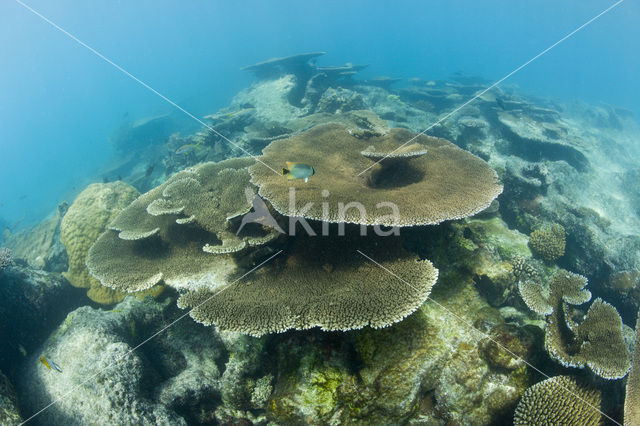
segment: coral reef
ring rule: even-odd
[[[299,216],[330,222],[344,222],[370,225],[409,226],[420,224],[433,224],[472,215],[485,209],[503,190],[494,171],[482,160],[444,140],[420,135],[414,139],[428,154],[400,163],[390,161],[389,167],[375,163],[360,153],[367,151],[391,152],[413,137],[411,133],[397,128],[387,135],[363,140],[351,135],[344,126],[327,124],[288,139],[276,141],[265,148],[259,162],[250,167],[251,179],[259,188],[260,195],[267,199],[282,215]],[[283,158],[291,158],[313,165],[317,172],[308,183],[282,180],[266,166],[276,169],[282,165]],[[295,204],[289,201],[289,186],[295,189]],[[344,208],[359,202],[362,208]],[[304,206],[304,211],[297,211],[299,205]],[[397,205],[398,212],[388,208]],[[364,171],[367,176],[360,176]]]
[[[498,121],[502,126],[502,131],[511,144],[510,150],[525,159],[538,161],[542,159],[554,161],[563,160],[581,171],[589,167],[589,161],[580,149],[580,140],[576,139],[567,142],[566,128],[553,122],[536,120],[525,113],[515,113],[501,110],[498,114]]]
[[[561,225],[555,224],[549,229],[540,229],[533,231],[530,235],[529,243],[532,250],[543,259],[547,261],[554,261],[563,256],[565,251],[565,230]]]
[[[124,293],[104,287],[94,278],[90,275],[86,266],[87,255],[90,247],[100,235],[106,230],[107,226],[122,209],[130,204],[139,194],[134,188],[123,182],[114,182],[105,184],[91,184],[76,197],[63,218],[60,228],[60,240],[64,245],[68,254],[69,270],[63,274],[74,287],[89,288],[87,294],[93,301],[104,304],[110,304],[119,302],[124,299]]]
[[[516,409],[513,422],[515,426],[523,426],[543,424],[564,425],[602,425],[601,407],[601,394],[598,389],[572,376],[556,376],[538,383],[526,390]]]
[[[434,424],[449,422],[488,424],[504,415],[508,416],[528,384],[526,370],[521,364],[511,371],[495,368],[483,357],[485,344],[475,330],[464,322],[468,318],[481,318],[489,307],[471,286],[461,284],[453,277],[439,290],[436,286],[433,297],[439,304],[428,302],[405,320],[391,327],[379,330],[368,328],[343,334],[327,333],[283,334],[272,344],[278,355],[278,376],[268,407],[269,415],[277,424],[303,422],[361,424],[403,424],[407,422]],[[463,312],[466,318],[456,318],[451,312]]]
[[[220,255],[267,243],[277,235],[274,231],[258,237],[236,237],[230,226],[230,220],[250,211],[243,189],[249,189],[244,168],[251,160],[236,159],[218,163],[205,163],[176,174],[165,183],[140,197],[117,216],[90,250],[87,263],[92,274],[104,284],[117,289],[140,290],[162,281],[185,292],[179,299],[180,307],[191,308],[190,315],[201,322],[253,335],[319,326],[327,330],[347,330],[366,326],[383,327],[398,321],[415,310],[424,302],[437,278],[437,270],[426,260],[418,262],[403,250],[398,238],[383,241],[343,237],[340,241],[327,238],[293,239],[290,254],[236,284],[232,277],[241,275],[231,257],[208,257],[196,252],[198,244],[203,252]],[[292,158],[289,152],[266,154],[277,146],[291,146],[296,140],[304,145],[293,149],[318,158],[312,162],[319,170],[317,180],[334,190],[340,204],[355,193],[362,196],[371,193],[366,203],[370,207],[382,196],[401,203],[405,214],[387,223],[384,217],[364,218],[362,224],[403,224],[430,223],[470,215],[487,207],[501,191],[494,172],[481,160],[443,140],[421,136],[419,142],[392,153],[410,134],[397,129],[384,136],[353,134],[345,125],[329,124],[320,126],[288,140],[271,143],[258,163],[251,166],[252,179],[262,193],[277,194],[284,180],[272,172],[279,167],[271,158]],[[340,144],[344,153],[346,145],[353,145],[340,163],[351,164],[352,172],[368,161],[386,159],[367,179],[366,191],[356,191],[363,185],[342,169],[342,178],[351,178],[350,186],[331,176],[318,162],[325,156],[320,151],[310,152],[318,143],[318,137],[327,143]],[[369,251],[384,267],[402,270],[410,284],[387,277],[380,278],[379,266],[366,261],[353,247]],[[331,212],[322,215],[322,231],[329,222],[349,223],[354,221]],[[434,178],[424,180],[422,175],[446,176],[447,185]],[[298,185],[300,193],[308,194],[315,188]],[[391,177],[398,170],[404,171],[399,182]],[[317,210],[304,215],[318,220]],[[291,288],[296,288],[297,299],[291,298]],[[298,216],[298,211],[286,211],[287,215]],[[425,199],[432,202],[425,208]],[[424,155],[428,146],[429,156]]]
[[[261,79],[268,79],[288,74],[295,75],[306,74],[311,73],[313,68],[308,62],[326,53],[324,52],[311,52],[309,53],[298,54],[286,57],[273,58],[251,65],[243,67],[242,70],[246,70],[251,72]]]
[[[602,389],[604,411],[620,421],[622,381],[590,379],[600,390],[573,377],[554,377],[525,390],[536,378],[524,361],[547,373],[565,371],[563,365],[590,369],[580,374],[613,379],[625,376],[630,364],[621,317],[630,322],[640,306],[640,246],[637,185],[638,128],[629,115],[612,107],[563,104],[520,96],[514,88],[493,89],[397,151],[418,132],[488,86],[486,82],[458,74],[448,81],[413,79],[399,89],[392,78],[356,80],[362,65],[316,66],[318,52],[271,60],[245,68],[259,78],[224,108],[206,117],[212,127],[182,136],[166,115],[124,125],[113,137],[122,159],[104,174],[105,182],[122,178],[144,193],[114,220],[115,209],[101,207],[117,199],[86,201],[86,215],[72,207],[60,226],[65,204],[57,217],[29,231],[5,234],[18,266],[5,269],[0,281],[0,316],[17,320],[0,325],[7,342],[0,351],[0,366],[18,386],[21,408],[28,415],[79,384],[83,389],[42,418],[42,424],[123,423],[228,424],[508,424],[519,397],[514,423],[599,424],[599,414],[571,396],[572,392],[598,408]],[[352,224],[346,238],[298,235],[278,236],[256,223],[235,234],[258,188],[279,224],[302,217],[338,222],[334,225],[309,221],[312,230],[354,223],[394,225],[388,208],[376,208],[384,200],[400,207],[402,237],[358,237]],[[93,300],[117,301],[116,291],[136,291],[162,282],[178,291],[169,294],[197,320],[218,327],[205,327],[185,318],[134,351],[137,344],[183,313],[172,303],[128,298],[109,312],[85,307],[72,313],[42,347],[38,347],[67,311],[82,302],[81,295],[58,277],[23,266],[65,273],[73,283],[92,281],[84,265],[88,247],[109,222],[110,227],[88,251],[89,270],[107,287],[91,285]],[[285,161],[306,161],[319,171],[308,182],[286,181],[250,159],[226,159],[264,150],[262,160],[278,171]],[[627,379],[626,423],[637,417],[635,368]],[[357,248],[412,285],[408,287],[356,253]],[[9,400],[9,412],[17,415],[15,399],[3,386],[0,373],[0,406]],[[46,370],[36,359],[43,354],[60,364],[63,373]],[[334,207],[360,201],[367,215],[351,206],[342,218]],[[249,276],[242,275],[282,249],[282,254]],[[288,187],[294,187],[297,204],[289,206]],[[224,329],[255,335],[282,332],[253,339]],[[82,382],[96,372],[98,381]]]

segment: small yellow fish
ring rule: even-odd
[[[39,360],[42,364],[46,366],[49,370],[53,369],[60,373],[62,373],[62,371],[60,367],[54,362],[50,360],[48,360],[43,356],[41,356]]]
[[[311,166],[307,164],[303,163],[293,162],[285,162],[286,168],[282,168],[282,176],[286,175],[287,179],[293,180],[294,179],[304,179],[305,182],[308,182],[309,177],[315,174],[315,169]]]

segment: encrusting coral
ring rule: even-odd
[[[298,236],[283,257],[260,269],[243,279],[213,293],[211,289],[202,289],[182,295],[177,304],[184,308],[196,307],[190,313],[193,318],[207,325],[214,324],[222,328],[256,336],[271,332],[282,332],[290,328],[306,329],[318,326],[325,330],[342,330],[357,329],[369,325],[376,328],[385,327],[400,320],[417,309],[425,301],[437,279],[437,269],[427,260],[419,261],[416,256],[403,250],[400,239],[395,237],[360,237],[356,227],[349,227],[347,235],[335,238],[323,236]],[[379,266],[367,260],[355,250],[359,249],[382,265],[400,276],[401,280],[381,270]]]
[[[349,133],[346,127],[336,124],[322,125],[290,138],[276,141],[265,148],[259,162],[250,167],[251,181],[258,186],[260,195],[269,200],[277,211],[288,216],[303,216],[310,219],[339,223],[343,222],[367,225],[406,226],[436,224],[446,220],[463,218],[484,210],[503,191],[496,174],[486,162],[445,140],[422,135],[416,136],[405,129],[392,129],[387,135],[359,138]],[[285,161],[303,162],[313,166],[317,173],[308,182],[282,179],[266,166],[276,169],[281,168]],[[372,161],[376,153],[387,156],[413,138],[410,149],[403,157],[387,158],[378,163]],[[295,195],[295,200],[290,200],[290,194]]]
[[[529,242],[531,249],[543,259],[547,261],[552,261],[556,260],[564,255],[566,242],[565,233],[565,229],[561,225],[555,224],[549,229],[540,229],[536,230],[531,233]]]
[[[534,385],[527,389],[521,399],[516,409],[513,421],[515,426],[544,425],[571,425],[596,426],[601,424],[601,394],[598,389],[576,378],[569,376],[555,376]]]
[[[244,232],[238,237],[232,231],[232,219],[250,210],[251,205],[245,194],[245,188],[251,188],[246,167],[254,160],[246,158],[227,160],[217,163],[205,163],[176,174],[163,184],[142,195],[120,213],[90,249],[87,264],[91,274],[100,280],[103,285],[129,292],[144,290],[162,281],[177,288],[194,288],[197,284],[213,286],[223,283],[226,276],[235,270],[236,266],[231,256],[223,254],[240,250],[246,247],[262,244],[277,235],[275,230],[268,231]]]
[[[90,185],[78,195],[62,219],[60,230],[60,239],[67,251],[69,268],[63,275],[74,287],[88,288],[87,296],[96,302],[106,304],[116,303],[124,299],[125,293],[102,286],[99,281],[90,275],[86,265],[87,254],[91,246],[117,214],[134,200],[139,194],[134,188],[123,182],[118,181],[104,184],[98,183]]]
[[[629,353],[623,338],[622,320],[614,307],[598,298],[592,304],[582,322],[578,323],[571,318],[570,305],[578,305],[588,302],[591,298],[591,293],[585,289],[587,281],[586,277],[560,269],[551,278],[548,289],[533,280],[520,281],[518,285],[521,296],[529,308],[538,313],[547,316],[545,332],[545,348],[551,357],[566,367],[590,368],[595,374],[606,379],[618,379],[624,377],[630,369]]]

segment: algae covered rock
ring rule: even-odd
[[[110,304],[118,302],[124,299],[125,293],[103,287],[99,281],[90,275],[86,265],[87,255],[90,247],[100,235],[106,230],[107,226],[123,208],[127,206],[139,195],[136,189],[123,182],[119,181],[105,184],[95,183],[90,185],[78,195],[63,218],[60,229],[60,238],[66,249],[69,260],[69,270],[63,274],[74,287],[89,288],[87,295],[93,300],[99,303]]]
[[[37,352],[30,356],[23,367],[17,388],[27,418],[54,400],[59,400],[36,417],[41,424],[63,424],[67,425],[102,424],[106,421],[113,424],[172,424],[203,423],[207,410],[214,408],[219,392],[220,365],[225,352],[224,345],[215,332],[189,321],[180,321],[139,348],[137,346],[164,326],[163,317],[178,317],[175,307],[169,303],[159,303],[148,297],[143,301],[129,296],[112,310],[102,310],[85,307],[73,311]],[[58,364],[62,372],[47,369],[38,359],[41,355]]]
[[[65,316],[69,312],[82,304],[84,297],[81,292],[69,285],[67,281],[58,274],[33,269],[18,265],[13,267],[6,269],[0,277],[0,334],[3,342],[0,346],[0,369],[8,373],[15,371],[15,366],[24,359],[23,352],[30,353],[38,347]]]
[[[0,424],[7,426],[19,425],[23,423],[23,420],[18,409],[18,402],[13,387],[5,375],[0,370]]]
[[[44,270],[50,272],[61,272],[67,269],[67,254],[64,247],[60,241],[60,227],[62,219],[68,207],[68,203],[61,203],[53,214],[48,217],[40,223],[32,227],[15,232],[16,233],[7,232],[3,239],[5,247],[11,250],[15,261],[25,261],[31,268]]]
[[[428,302],[400,323],[380,330],[367,328],[346,333],[320,333],[314,330],[304,333],[277,335],[272,345],[277,349],[278,373],[268,407],[269,418],[280,425],[312,421],[321,424],[402,424],[411,423],[440,424],[448,421],[464,423],[470,419],[476,424],[491,424],[496,419],[509,414],[528,385],[526,369],[520,365],[511,370],[495,368],[485,360],[482,345],[482,335],[464,322],[468,317],[480,321],[489,307],[471,286],[446,282],[447,286],[435,287],[433,297],[438,303]],[[463,321],[451,314],[457,312],[465,312]]]

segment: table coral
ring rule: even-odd
[[[568,311],[571,305],[578,305],[588,302],[591,298],[591,293],[585,289],[587,282],[586,277],[560,269],[551,278],[548,288],[532,280],[521,281],[518,285],[521,296],[530,309],[546,316],[545,339],[545,347],[551,357],[566,367],[589,368],[596,374],[606,379],[618,379],[624,377],[630,369],[629,352],[623,338],[622,319],[615,308],[599,298],[593,302],[583,320],[578,323],[574,321]]]
[[[243,279],[214,292],[208,289],[202,289],[184,294],[178,301],[179,306],[192,309],[189,314],[197,321],[252,335],[260,335],[271,332],[282,332],[290,328],[305,329],[318,326],[325,330],[349,330],[366,326],[383,327],[400,320],[418,308],[428,296],[437,278],[437,271],[429,261],[418,259],[402,249],[400,240],[396,237],[361,237],[356,235],[359,230],[354,227],[347,230],[347,235],[338,237],[318,236],[298,236],[283,256]],[[355,250],[357,247],[384,267],[398,274],[402,280],[390,274],[381,274],[380,266],[368,261]]]
[[[472,215],[487,208],[502,191],[495,172],[481,159],[443,139],[414,134],[402,129],[394,129],[387,135],[361,139],[351,135],[346,127],[336,124],[325,124],[291,138],[275,141],[265,148],[259,162],[250,168],[252,182],[260,187],[259,191],[281,214],[331,222],[357,223],[366,225],[411,226],[421,224],[435,224],[445,220],[458,219]],[[308,182],[283,180],[265,165],[277,170],[287,158],[313,165],[317,173]],[[417,152],[427,150],[428,154],[414,158],[408,157],[402,162],[384,160],[378,163],[364,155],[372,152],[391,154],[412,138]],[[295,201],[291,203],[289,187],[295,190]],[[357,203],[362,209],[344,208]],[[390,210],[390,205],[396,206],[398,213]],[[305,206],[302,212],[298,206]]]
[[[236,252],[247,247],[263,244],[278,235],[274,229],[264,231],[260,228],[235,235],[232,220],[250,210],[251,205],[245,194],[245,188],[252,189],[246,167],[254,160],[246,158],[227,160],[217,163],[205,163],[176,174],[165,183],[142,195],[116,216],[109,226],[109,230],[102,234],[90,249],[87,262],[91,274],[100,280],[102,284],[121,291],[132,292],[147,289],[162,281],[177,288],[193,288],[204,284],[213,287],[224,283],[224,277],[235,271],[236,263],[227,253]]]

